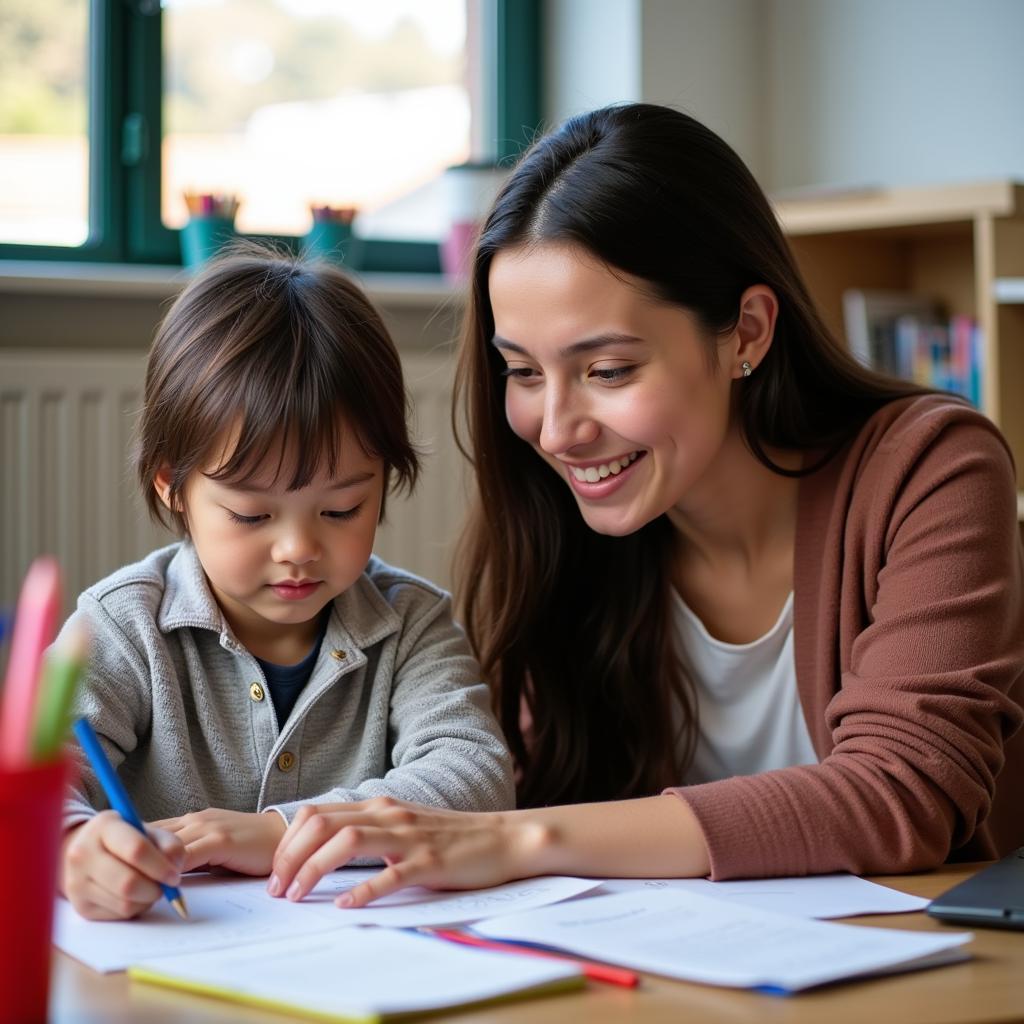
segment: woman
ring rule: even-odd
[[[765,876],[831,872],[886,873],[930,868],[948,858],[986,858],[1024,841],[1024,823],[1008,802],[1024,776],[1024,743],[1010,740],[1022,723],[1022,566],[1011,455],[992,423],[957,399],[881,377],[857,364],[831,337],[815,311],[767,200],[737,155],[707,128],[671,109],[639,104],[607,108],[573,119],[530,149],[495,202],[478,243],[458,378],[479,496],[462,548],[461,595],[467,628],[493,688],[519,773],[520,810],[509,814],[444,813],[390,801],[303,809],[278,847],[269,890],[301,899],[323,873],[357,856],[383,856],[388,868],[348,896],[352,907],[409,884],[467,888],[545,872],[622,876]]]

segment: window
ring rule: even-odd
[[[178,230],[187,217],[185,192],[228,193],[241,199],[235,226],[242,232],[291,240],[308,229],[313,205],[356,207],[365,269],[436,270],[440,225],[438,175],[444,167],[464,161],[507,157],[519,151],[539,121],[539,0],[177,0],[5,0],[0,26],[0,164],[17,172],[0,201],[0,257],[179,262]]]
[[[88,0],[5,0],[0,12],[0,166],[4,185],[0,193],[0,241],[66,247],[83,245],[89,233],[88,196],[89,164],[87,120],[88,68]]]

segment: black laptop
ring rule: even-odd
[[[930,903],[926,913],[942,920],[953,923],[1005,928],[1024,929],[1024,847],[1021,847],[945,892]]]

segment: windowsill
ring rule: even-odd
[[[0,293],[99,297],[148,298],[164,299],[174,296],[189,279],[192,271],[178,266],[162,265],[118,264],[23,260],[0,260]],[[461,299],[466,287],[435,274],[408,274],[371,272],[354,276],[372,300],[388,306],[433,309],[442,304]]]

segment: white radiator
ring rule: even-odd
[[[170,535],[149,521],[138,495],[129,456],[134,417],[140,405],[145,356],[139,353],[84,354],[68,351],[7,350],[0,352],[0,608],[13,608],[23,573],[34,555],[50,552],[58,557],[64,573],[67,612],[83,588],[171,539]],[[403,353],[407,385],[414,402],[414,437],[427,450],[419,487],[411,499],[393,496],[388,503],[388,522],[379,530],[376,551],[383,559],[449,586],[451,549],[465,508],[465,475],[448,426],[453,362],[447,354]]]

